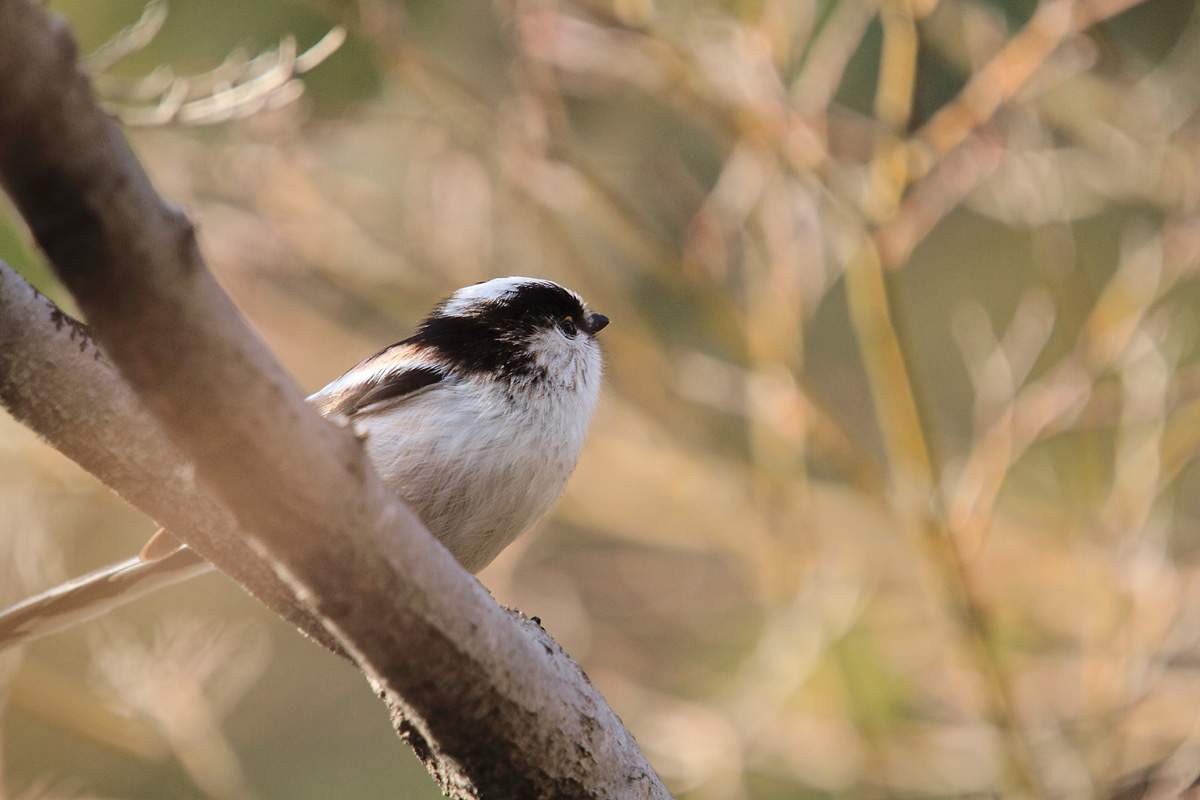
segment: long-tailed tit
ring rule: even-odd
[[[376,471],[468,571],[477,572],[551,507],[563,490],[577,460],[598,395],[601,378],[601,355],[594,336],[608,324],[609,318],[591,311],[577,294],[547,280],[509,276],[462,288],[441,303],[421,324],[416,334],[366,359],[307,399],[324,416],[347,421],[360,435]],[[97,571],[32,598],[0,614],[0,649],[39,637],[102,614],[149,591],[186,579],[212,568],[195,553],[160,530],[140,556]]]

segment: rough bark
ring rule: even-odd
[[[67,29],[29,0],[0,0],[0,178],[64,283],[75,294],[105,352],[194,472],[230,512],[235,525],[387,699],[396,724],[450,795],[506,798],[669,797],[624,727],[575,664],[536,626],[505,613],[377,479],[354,436],[309,410],[297,388],[246,324],[201,261],[193,229],[183,214],[160,201],[118,130],[95,104]],[[223,547],[224,535],[204,536],[169,508],[158,519],[243,585],[254,586],[262,567],[243,550]]]

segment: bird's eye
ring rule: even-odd
[[[569,336],[574,336],[577,332],[577,328],[572,317],[566,317],[560,321],[559,326],[564,333]]]

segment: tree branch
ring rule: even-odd
[[[29,0],[0,0],[0,178],[61,277],[79,301],[105,350],[169,437],[295,592],[314,612],[388,701],[398,730],[409,739],[449,795],[511,798],[669,796],[623,726],[577,667],[538,627],[506,614],[378,480],[354,437],[310,410],[291,380],[245,323],[202,262],[192,228],[181,212],[163,205],[117,130],[95,104],[68,31]],[[159,519],[242,584],[254,583],[254,560],[215,546],[167,510]]]
[[[196,481],[193,469],[136,397],[83,325],[53,304],[0,260],[0,403],[12,416],[152,518],[172,521],[172,530],[187,531],[179,535],[216,559],[244,563],[251,577],[241,584],[252,594],[330,650],[342,652],[336,640],[267,563],[258,558],[239,532],[232,516],[211,489]]]

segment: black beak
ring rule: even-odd
[[[592,313],[590,319],[590,332],[594,335],[606,327],[610,321],[608,317],[602,314],[596,313]]]

